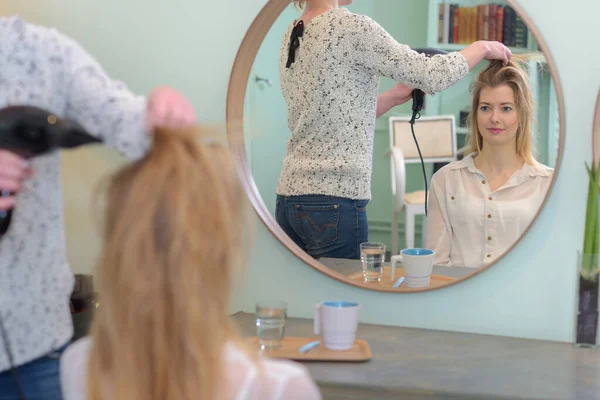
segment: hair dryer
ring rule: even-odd
[[[424,92],[420,89],[414,89],[412,93],[412,98],[413,102],[412,107],[412,116],[410,121],[412,134],[420,157],[425,186],[425,214],[427,217],[428,209],[428,190],[427,177],[423,159],[419,145],[414,132],[414,124],[416,119],[420,118],[420,112],[424,105]],[[447,54],[447,52],[443,50],[434,48],[416,48],[412,49],[418,53],[425,54],[428,58],[438,54]]]
[[[13,152],[24,158],[30,158],[42,155],[60,148],[72,148],[92,143],[98,143],[102,141],[90,135],[79,125],[73,121],[58,118],[48,111],[32,106],[10,106],[0,109],[0,148]],[[7,231],[11,222],[12,210],[0,211],[0,239]],[[10,196],[11,193],[0,188],[0,196]]]
[[[422,109],[424,105],[424,92],[420,89],[415,89],[412,93],[412,98],[413,102],[412,109],[413,113],[411,121],[411,124],[414,124],[415,120],[418,119],[418,115]],[[447,52],[443,50],[434,48],[415,48],[413,50],[419,53],[424,54],[428,57],[431,57],[438,54],[447,54]]]

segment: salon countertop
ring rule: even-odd
[[[348,275],[362,271],[362,264],[360,260],[345,259],[327,258],[323,257],[318,259],[323,265],[335,271],[344,275]],[[434,274],[460,279],[477,271],[475,268],[461,267],[453,267],[434,265],[432,272]],[[384,262],[384,266],[390,266],[390,262]],[[398,268],[401,268],[401,264],[398,264]]]
[[[482,399],[509,400],[520,399],[553,400],[582,399],[589,400],[600,399],[600,349],[575,348],[573,344],[482,335],[364,324],[359,324],[357,338],[368,340],[373,356],[371,360],[362,363],[326,362],[303,362],[323,392],[324,399],[412,399]],[[291,336],[312,337],[312,319],[288,318],[285,335]],[[256,336],[254,314],[239,312],[231,316],[244,336]]]

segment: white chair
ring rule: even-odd
[[[405,164],[420,163],[421,160],[411,132],[410,117],[390,117],[389,122],[390,143],[391,149],[388,153],[391,159],[391,180],[393,201],[392,236],[392,256],[399,253],[398,234],[398,215],[404,211],[404,228],[406,248],[414,248],[415,226],[416,215],[425,215],[425,190],[406,193],[406,173]],[[446,116],[430,116],[422,117],[415,122],[414,129],[424,163],[451,162],[457,159],[457,149],[455,119],[453,115]],[[422,186],[424,186],[421,175]]]

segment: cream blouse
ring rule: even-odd
[[[305,367],[298,363],[285,360],[263,359],[253,362],[245,352],[232,342],[228,342],[224,349],[224,359],[226,366],[226,387],[231,396],[226,396],[226,400],[322,400],[320,390]],[[91,338],[87,336],[75,342],[66,349],[60,360],[60,377],[64,400],[85,400],[87,396],[87,366],[92,343]]]
[[[540,164],[534,166],[526,163],[508,179],[506,183],[492,192],[482,172],[476,168],[472,158],[478,153],[472,153],[461,160],[450,163],[436,172],[432,178],[427,217],[425,246],[435,251],[435,265],[460,266],[477,268],[492,262],[516,242],[531,222],[541,205],[551,183],[554,169]]]

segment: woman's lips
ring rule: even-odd
[[[489,131],[492,133],[496,134],[500,133],[504,131],[504,129],[496,128],[488,128],[488,132]]]

